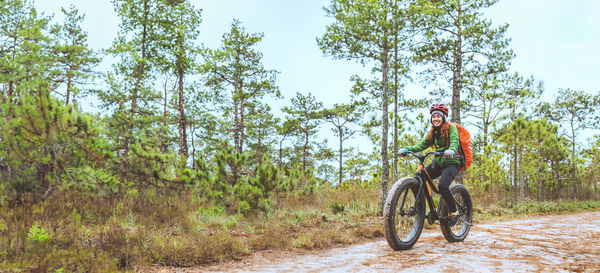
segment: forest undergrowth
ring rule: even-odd
[[[247,215],[227,213],[224,208],[208,207],[204,201],[191,194],[168,195],[149,190],[134,196],[115,198],[92,196],[74,192],[64,193],[61,198],[55,198],[34,204],[14,207],[4,206],[0,209],[0,272],[110,272],[143,270],[155,265],[183,267],[239,259],[254,252],[264,250],[321,249],[350,244],[383,237],[380,215],[379,217],[378,190],[353,187],[342,189],[326,187],[311,195],[294,196],[284,195],[278,196],[277,205],[271,209]],[[516,206],[500,203],[491,203],[484,193],[475,195],[475,222],[534,215],[551,214],[600,209],[600,201],[525,202]],[[425,226],[430,229],[436,226]]]

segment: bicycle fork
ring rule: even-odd
[[[431,188],[433,187],[434,192],[438,192],[433,184],[430,185],[431,179],[428,174],[426,170],[424,170],[424,165],[419,163],[417,170],[417,174],[416,178],[419,182],[419,187],[417,193],[415,197],[415,202],[413,207],[416,213],[417,207],[418,209],[418,204],[421,194],[423,190],[423,184],[426,184],[427,190],[426,199],[428,204],[431,209],[430,211],[437,211],[436,216],[439,215],[441,206],[436,207],[433,201],[432,197]],[[403,206],[405,202],[407,191],[406,191],[403,198],[401,206]],[[425,180],[422,176],[423,171],[430,180]],[[428,214],[428,219],[431,218]],[[435,217],[436,219],[439,217]]]

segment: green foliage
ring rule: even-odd
[[[225,209],[221,207],[213,206],[209,208],[199,207],[198,212],[200,215],[209,216],[220,216],[225,214]]]
[[[27,240],[30,242],[35,243],[43,243],[48,240],[52,238],[52,235],[51,235],[45,231],[43,227],[40,227],[36,224],[31,227],[27,236]]]
[[[415,15],[414,20],[418,29],[423,30],[413,49],[416,62],[431,64],[423,74],[427,81],[434,82],[437,77],[441,77],[451,84],[452,92],[444,95],[452,94],[452,120],[461,123],[461,103],[470,99],[461,98],[463,82],[473,81],[469,77],[474,75],[491,74],[507,71],[510,64],[515,55],[509,45],[510,39],[504,36],[508,28],[508,24],[495,27],[490,20],[486,19],[481,11],[496,3],[496,0],[479,0],[468,2],[420,0],[410,8]]]
[[[329,205],[333,213],[336,214],[343,213],[345,210],[345,206],[344,204],[339,202],[335,200],[329,204]]]
[[[338,161],[339,165],[338,172],[338,184],[341,184],[343,180],[343,151],[344,153],[343,142],[356,133],[356,130],[349,126],[351,124],[359,121],[361,116],[357,109],[357,104],[346,105],[336,104],[333,108],[324,110],[321,114],[325,120],[333,124],[335,128],[332,128],[333,132],[339,139]]]
[[[359,155],[354,155],[350,158],[345,161],[344,164],[343,171],[346,175],[349,181],[363,181],[368,173],[369,161],[366,157],[366,154],[357,154]]]
[[[83,83],[94,76],[91,69],[101,61],[93,51],[87,47],[87,33],[82,29],[80,25],[83,21],[85,16],[80,14],[78,10],[72,5],[69,10],[62,8],[61,10],[65,17],[65,21],[61,24],[53,27],[51,33],[55,35],[55,42],[50,49],[55,60],[55,69],[52,71],[54,84],[57,86],[62,83],[66,84],[65,104],[69,105],[70,101],[74,101],[79,92],[84,90],[75,83]]]
[[[145,138],[141,138],[130,146],[130,153],[126,156],[116,158],[110,162],[112,171],[120,176],[123,182],[131,183],[139,188],[150,186],[175,190],[182,190],[188,188],[195,177],[190,171],[186,169],[185,163],[179,161],[180,158],[173,152],[167,153],[162,152],[153,140]]]
[[[198,189],[202,192],[203,196],[218,206],[244,214],[248,214],[259,210],[264,211],[272,209],[275,204],[274,199],[274,195],[279,189],[279,172],[276,166],[266,157],[252,169],[247,155],[235,152],[230,148],[223,148],[215,157],[215,164],[214,171],[211,172],[205,161],[199,158],[196,162],[196,181]]]
[[[117,183],[112,176],[103,170],[106,158],[112,157],[107,150],[103,140],[99,139],[97,130],[93,123],[94,118],[88,115],[79,113],[70,106],[64,106],[60,104],[44,90],[39,90],[36,96],[22,96],[18,105],[9,106],[11,114],[4,117],[1,125],[2,142],[0,146],[3,156],[3,162],[11,168],[1,170],[11,199],[18,201],[30,194],[34,198],[46,198],[56,187],[82,189],[100,193],[110,189]],[[3,110],[8,111],[7,105],[3,105]]]
[[[209,200],[215,200],[219,204],[226,204],[231,190],[231,186],[223,180],[217,178],[213,175],[206,162],[202,158],[198,158],[195,165],[196,167],[196,182],[198,190],[203,194],[201,195]]]
[[[296,164],[290,169],[281,185],[282,189],[289,194],[309,195],[317,191],[317,180],[314,174],[313,169],[308,169],[304,170],[301,164]]]
[[[271,162],[267,161],[257,165],[254,177],[249,177],[246,181],[237,184],[234,188],[237,199],[241,201],[237,212],[245,214],[249,213],[256,209],[260,209],[265,211],[274,206],[274,193],[277,189],[278,175],[278,170]]]
[[[223,122],[234,128],[225,132],[234,139],[233,147],[238,153],[242,153],[246,143],[246,132],[249,128],[260,130],[261,125],[260,118],[269,118],[263,115],[252,115],[252,109],[261,109],[263,96],[269,95],[280,96],[275,81],[277,72],[273,70],[267,70],[262,63],[262,54],[254,49],[263,38],[263,33],[247,33],[240,20],[234,19],[229,32],[224,34],[221,46],[217,50],[205,49],[203,55],[205,62],[200,68],[200,72],[203,76],[206,85],[210,88],[210,92],[200,95],[206,97],[216,105],[222,104],[222,115],[229,119]],[[260,138],[265,136],[252,131],[250,135]]]
[[[579,202],[572,201],[568,202],[529,202],[521,204],[513,208],[514,213],[519,214],[535,215],[536,214],[552,214],[568,212],[576,211],[581,210],[592,210],[600,208],[600,202],[596,201],[589,201]]]
[[[323,103],[316,100],[316,98],[310,92],[307,96],[298,92],[291,100],[292,105],[288,107],[287,106],[282,109],[287,115],[284,125],[287,130],[289,130],[289,133],[297,137],[297,144],[296,149],[301,149],[302,167],[305,170],[311,166],[311,162],[310,157],[314,148],[314,139],[312,138],[321,122],[322,111]]]

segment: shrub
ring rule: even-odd
[[[94,192],[102,192],[107,183],[113,182],[103,171],[105,159],[112,157],[105,144],[98,136],[98,130],[94,125],[93,119],[90,115],[78,113],[72,106],[65,106],[52,97],[48,91],[40,90],[35,91],[30,90],[21,94],[18,103],[10,105],[10,112],[6,109],[1,109],[3,114],[0,121],[0,170],[3,187],[0,191],[0,198],[16,204],[39,201],[47,198],[53,193],[53,189],[64,187],[71,187],[80,188]],[[3,104],[3,108],[9,105]]]
[[[36,223],[29,230],[29,232],[27,236],[27,241],[32,242],[43,243],[52,237],[50,234],[45,231],[43,227],[39,227]]]
[[[329,205],[333,213],[336,214],[342,213],[345,211],[345,207],[344,204],[334,200]]]

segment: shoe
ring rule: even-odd
[[[451,226],[453,226],[460,222],[460,214],[459,216],[458,212],[452,212],[448,217],[448,224]]]

